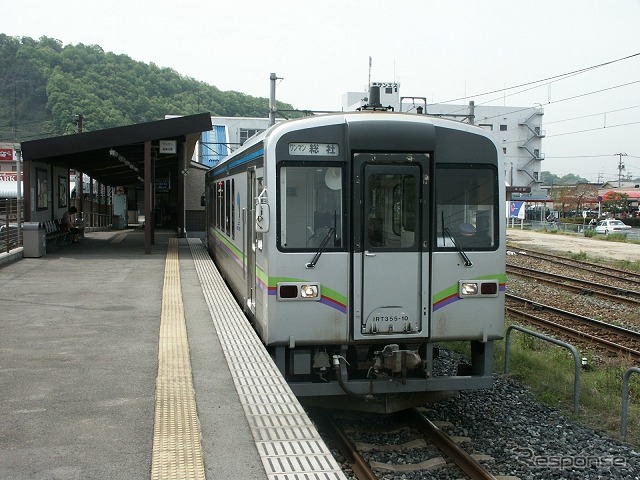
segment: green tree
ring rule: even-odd
[[[609,212],[613,214],[619,214],[623,212],[628,212],[630,207],[629,202],[629,196],[624,193],[613,191],[609,191],[603,196],[603,200],[602,204],[603,210]]]
[[[28,37],[11,37],[0,33],[0,57],[3,67],[0,71],[0,141],[28,140],[75,132],[74,116],[82,112],[85,119],[85,130],[89,131],[162,119],[168,114],[184,115],[206,112],[222,116],[246,116],[267,117],[269,98],[257,98],[233,91],[224,92],[213,86],[182,75],[172,69],[136,61],[127,56],[106,52],[98,45],[64,45],[58,40],[46,37],[35,40]],[[278,108],[290,110],[292,105],[278,103]]]

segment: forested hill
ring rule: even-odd
[[[241,116],[268,117],[268,98],[257,98],[233,91],[224,92],[213,86],[182,75],[171,69],[136,61],[127,56],[106,52],[98,45],[64,45],[57,39],[41,37],[38,41],[27,37],[11,37],[0,33],[0,142],[23,141],[73,133],[76,128],[74,121],[75,115],[82,114],[84,131],[93,131],[101,129],[163,119],[167,114],[184,115],[206,112],[219,116]],[[292,109],[290,105],[278,103],[278,109]]]

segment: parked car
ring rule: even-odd
[[[595,228],[596,233],[608,235],[611,233],[627,235],[631,229],[631,226],[624,224],[621,220],[611,219],[606,219],[598,222]]]

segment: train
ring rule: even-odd
[[[412,113],[364,110],[313,116],[281,122],[256,135],[206,173],[205,189],[207,248],[224,279],[294,393],[305,404],[388,413],[450,397],[462,390],[492,387],[494,343],[503,338],[505,273],[505,181],[502,149],[491,135],[481,128],[453,120]],[[463,349],[468,355],[452,366],[441,358],[442,347]]]

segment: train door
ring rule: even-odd
[[[398,163],[378,164],[366,163],[367,159],[385,157],[385,161],[406,162],[407,155],[380,155],[362,154],[362,160],[354,162],[362,174],[362,188],[357,190],[362,198],[355,199],[360,210],[362,229],[362,251],[354,263],[359,271],[354,271],[354,289],[360,290],[356,294],[356,305],[360,303],[361,309],[355,332],[357,338],[398,334],[418,333],[422,332],[422,266],[420,250],[422,179],[421,165],[414,163]]]
[[[247,191],[246,206],[247,212],[245,220],[245,239],[246,277],[246,289],[247,293],[246,300],[244,307],[246,313],[252,316],[255,314],[256,292],[256,254],[257,242],[255,226],[255,203],[257,195],[256,172],[255,168],[250,168],[247,173]]]

